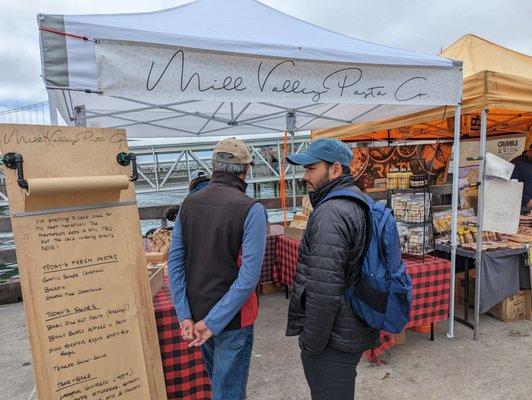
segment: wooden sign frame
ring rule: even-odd
[[[94,189],[94,176],[106,182],[110,176],[131,175],[131,168],[117,163],[117,153],[128,151],[125,131],[112,129],[2,124],[0,128],[0,153],[15,152],[22,155],[25,178],[55,179],[68,178],[78,180],[80,189],[73,192],[66,187],[53,194],[40,195],[21,188],[17,182],[17,171],[4,167],[16,250],[34,368],[38,396],[40,400],[106,399],[163,400],[167,398],[153,306],[142,243],[138,211],[133,183],[126,185],[127,189],[108,187],[104,190]],[[91,191],[83,190],[83,180],[91,176]]]

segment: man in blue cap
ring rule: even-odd
[[[361,274],[361,264],[369,229],[368,217],[363,206],[352,198],[338,197],[321,202],[332,191],[342,189],[357,191],[349,166],[352,159],[351,148],[337,139],[320,139],[311,143],[304,152],[287,156],[288,163],[305,166],[304,178],[314,210],[309,219],[300,247],[293,292],[290,301],[286,336],[298,336],[303,367],[313,400],[350,400],[354,399],[356,367],[364,351],[373,347],[380,333],[354,314],[350,305],[343,295],[347,287],[358,284]]]

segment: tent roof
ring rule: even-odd
[[[472,34],[466,34],[440,53],[440,56],[463,61],[463,77],[466,78],[479,72],[486,71],[501,73],[532,79],[532,57],[501,46]]]
[[[82,33],[88,37],[162,44],[216,51],[326,61],[366,63],[391,65],[442,66],[452,66],[452,61],[441,57],[426,55],[367,42],[325,29],[283,13],[256,0],[197,0],[181,6],[154,12],[121,14],[73,15],[55,16],[64,18],[66,31]]]
[[[461,83],[459,64],[446,58],[397,49],[360,40],[313,25],[285,14],[254,0],[198,0],[179,7],[148,13],[102,15],[38,15],[44,80],[53,100],[67,123],[74,124],[74,110],[83,105],[89,126],[127,128],[129,137],[162,137],[279,132],[287,129],[287,113],[292,112],[297,116],[295,130],[311,130],[424,110],[445,104],[458,104]],[[268,88],[264,87],[266,77],[271,77]],[[239,82],[241,88],[225,88]]]
[[[503,47],[473,35],[468,34],[459,39],[448,48],[442,51],[441,55],[463,60],[464,75],[462,109],[462,115],[470,114],[462,125],[462,135],[478,136],[478,130],[474,125],[472,130],[470,123],[480,112],[484,108],[490,110],[488,121],[488,136],[511,132],[530,132],[532,128],[532,57]],[[452,124],[448,124],[448,119],[453,117],[454,109],[446,106],[365,123],[347,125],[334,128],[312,131],[312,137],[334,137],[347,141],[362,141],[388,139],[398,140],[403,138],[421,139],[452,138]]]

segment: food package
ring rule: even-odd
[[[301,213],[298,213],[294,215],[293,219],[290,224],[290,227],[293,228],[302,229],[306,229],[306,226],[308,222],[308,216]]]
[[[171,242],[171,231],[167,229],[163,228],[159,228],[150,235],[148,236],[149,242],[149,252],[160,252],[167,253],[169,249]]]
[[[311,203],[308,195],[302,197],[302,213],[305,215],[309,216],[313,210],[313,207]]]
[[[431,193],[400,193],[398,194],[393,194],[391,200],[391,207],[394,212],[394,215],[397,221],[408,222],[425,222],[430,217],[431,197]]]

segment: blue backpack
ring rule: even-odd
[[[348,288],[345,295],[355,313],[369,325],[373,328],[393,333],[400,333],[408,322],[412,298],[410,277],[407,273],[401,257],[401,251],[396,222],[390,209],[383,204],[375,201],[361,192],[347,189],[332,190],[319,204],[336,197],[352,198],[364,205],[372,223],[369,243],[367,243],[362,263],[361,276],[359,283]]]

